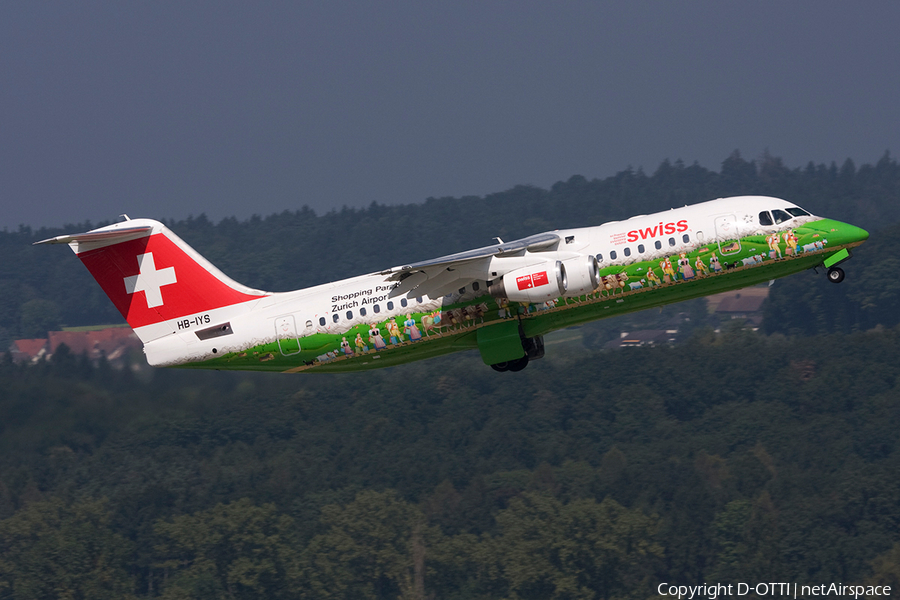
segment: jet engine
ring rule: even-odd
[[[502,278],[492,281],[489,288],[491,295],[497,298],[504,298],[514,302],[539,303],[565,295],[567,287],[566,269],[561,261],[545,261],[528,267],[522,267],[506,273]]]
[[[585,255],[564,260],[563,265],[567,279],[568,285],[564,296],[570,298],[590,294],[594,292],[601,284],[598,261],[593,255]]]

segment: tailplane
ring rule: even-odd
[[[222,273],[161,223],[147,219],[133,219],[83,233],[56,237],[36,243],[66,243],[72,248],[144,344],[175,332],[189,320],[200,319],[202,323],[216,320],[227,307],[242,308],[269,294],[239,284]]]

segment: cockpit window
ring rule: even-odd
[[[769,226],[774,225],[770,214],[767,210],[759,213],[759,221],[760,225],[765,226]]]
[[[776,225],[789,220],[793,217],[783,210],[775,209],[771,211],[775,221]]]
[[[798,207],[794,207],[790,208],[787,208],[786,211],[795,217],[808,216],[812,216],[808,212]]]

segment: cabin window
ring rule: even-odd
[[[793,217],[784,211],[777,209],[772,210],[772,214],[774,218],[776,224],[779,224],[788,220],[789,220]]]
[[[366,309],[365,307],[361,307],[360,310],[360,315],[363,317],[365,317],[367,313]]]
[[[417,297],[416,299],[417,303],[422,304],[423,302],[423,298],[421,297]]]
[[[346,315],[347,320],[352,320],[353,318],[353,313],[352,311],[348,311],[347,310]]]
[[[645,251],[645,246],[642,244],[641,243],[638,247],[638,252],[640,253],[644,253]]]
[[[459,294],[465,294],[466,292],[466,288],[464,285],[464,287],[458,289]]]
[[[761,226],[769,226],[774,225],[770,213],[767,211],[763,211],[759,213],[759,222]]]
[[[617,254],[615,250],[611,251],[610,252],[610,259],[612,260],[616,260],[617,256]]]
[[[387,310],[391,311],[392,310],[394,309],[394,305],[392,301],[388,301],[387,304]]]
[[[402,298],[400,302],[402,307],[407,307],[408,303],[406,298]]]
[[[374,313],[380,313],[380,305],[376,304],[375,304],[373,308]]]
[[[480,285],[478,281],[472,283],[472,290],[477,292],[480,289]]]
[[[334,323],[338,323],[339,321],[339,314],[335,313],[332,318],[332,319]]]
[[[306,323],[306,328],[310,328],[314,325],[313,324],[311,320],[307,320]]]
[[[683,238],[683,243],[689,243],[690,241],[690,237],[688,234],[684,234],[682,240]]]
[[[656,240],[654,245],[657,250],[660,250],[662,247],[662,242],[658,240]]]
[[[808,216],[812,216],[808,212],[798,207],[791,208],[787,208],[786,211],[795,217]]]
[[[324,317],[320,317],[319,320],[319,324],[324,327],[326,324],[326,320]]]
[[[631,255],[631,248],[629,247],[627,247],[623,249],[623,252],[626,257],[627,257]]]
[[[596,256],[596,260],[599,262],[601,262],[603,261],[603,257],[602,253],[598,253]]]
[[[675,246],[676,244],[676,242],[674,237],[670,237],[669,240],[669,246]]]

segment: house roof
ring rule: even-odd
[[[10,348],[11,354],[22,356],[29,358],[35,358],[47,344],[47,339],[21,339],[13,342]]]
[[[736,295],[738,296],[724,298],[719,304],[716,309],[716,313],[750,313],[757,312],[761,309],[766,297],[764,296],[758,296]]]
[[[745,313],[756,312],[760,310],[764,301],[768,296],[770,287],[765,286],[763,287],[753,287],[727,292],[712,295],[706,298],[711,311],[719,313]]]
[[[48,334],[50,352],[54,353],[61,344],[65,344],[74,354],[101,352],[108,354],[122,346],[139,345],[139,340],[130,328],[119,327],[90,331],[55,331]]]

